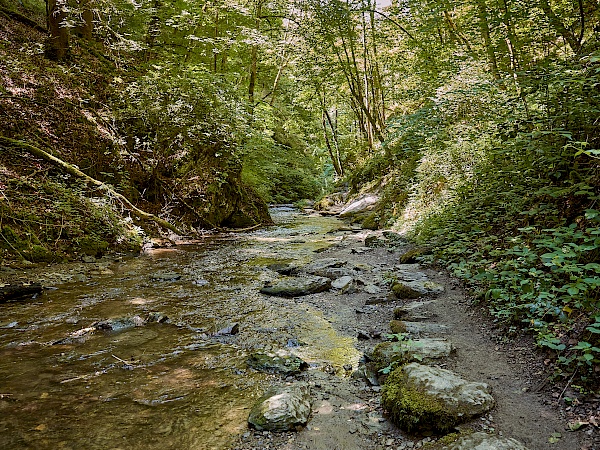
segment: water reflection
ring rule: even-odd
[[[261,395],[267,376],[248,369],[245,362],[250,350],[277,350],[293,342],[303,342],[297,352],[315,367],[326,364],[340,366],[357,358],[352,339],[338,335],[319,313],[288,300],[262,297],[257,290],[275,274],[264,267],[274,261],[305,263],[313,259],[315,250],[334,244],[338,238],[326,233],[341,226],[337,219],[299,216],[292,208],[279,208],[272,213],[279,225],[242,236],[232,235],[217,237],[206,243],[153,251],[143,256],[116,262],[86,281],[61,285],[32,302],[3,304],[0,336],[0,448],[72,449],[119,448],[127,449],[200,448],[227,448],[234,437],[245,429],[248,410],[257,396]],[[230,323],[240,323],[240,334],[233,336],[210,336]],[[169,323],[148,322],[151,313],[169,317]],[[98,323],[109,319],[111,325],[101,328]]]

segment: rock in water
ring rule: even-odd
[[[385,383],[382,394],[382,405],[389,412],[391,420],[400,427],[408,431],[432,429],[436,431],[447,432],[457,425],[488,411],[494,406],[494,400],[490,393],[491,389],[487,384],[470,382],[466,381],[451,371],[414,363],[396,369],[391,373]]]
[[[258,352],[251,355],[247,360],[247,364],[254,369],[262,372],[271,373],[279,373],[287,376],[300,373],[304,369],[308,368],[308,364],[300,358],[294,355],[282,353],[273,354],[269,353]]]
[[[331,280],[323,277],[307,276],[308,277],[303,277],[283,279],[274,285],[263,287],[260,292],[267,295],[285,297],[295,297],[302,296],[325,291],[331,288]]]
[[[311,412],[310,391],[308,384],[300,383],[291,386],[277,387],[272,387],[260,398],[251,411],[248,419],[249,425],[258,430],[263,430],[279,432],[288,431],[293,431],[307,423]]]
[[[527,448],[522,444],[514,439],[496,436],[482,432],[478,432],[460,438],[452,444],[443,447],[443,450],[527,450]]]

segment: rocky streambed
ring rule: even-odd
[[[30,301],[4,303],[0,323],[0,448],[358,449],[457,448],[591,449],[592,434],[565,431],[566,420],[536,392],[543,378],[531,374],[530,359],[514,357],[514,349],[499,344],[485,321],[471,311],[462,291],[443,274],[398,261],[407,248],[396,234],[364,231],[331,217],[301,213],[285,207],[272,210],[277,226],[243,235],[218,235],[199,243],[149,250],[140,257],[88,261],[86,265],[4,274],[6,280],[37,281],[46,287],[43,294]],[[394,384],[381,385],[389,372]],[[455,433],[453,439],[441,437],[447,432]]]

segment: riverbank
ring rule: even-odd
[[[497,408],[460,426],[464,434],[474,430],[501,434],[521,441],[530,449],[595,449],[598,445],[597,427],[587,423],[598,403],[546,383],[545,362],[525,337],[504,337],[485,313],[475,308],[457,282],[440,271],[399,263],[399,257],[408,247],[400,240],[383,238],[383,232],[367,231],[315,213],[303,215],[282,207],[273,214],[278,226],[246,233],[216,236],[206,243],[151,250],[141,257],[106,258],[83,264],[39,268],[17,275],[47,282],[54,287],[32,302],[13,302],[3,307],[0,373],[6,381],[0,402],[3,414],[0,442],[10,448],[53,448],[57,446],[99,448],[124,443],[130,448],[151,448],[324,449],[411,449],[439,439],[434,435],[408,435],[390,423],[380,401],[381,390],[373,374],[361,375],[361,362],[389,333],[395,309],[429,300],[413,321],[438,326],[434,334],[451,342],[457,350],[449,357],[434,363],[469,380],[490,384]],[[312,415],[306,427],[297,432],[275,433],[248,430],[246,420],[253,404],[269,385],[305,382],[311,387]],[[264,296],[258,291],[283,279],[274,265],[292,265],[300,268],[337,261],[353,274],[352,289],[336,289],[294,298]],[[246,365],[254,352],[293,352],[308,363],[308,370],[296,375],[263,374]],[[400,278],[425,278],[443,288],[444,292],[405,302],[390,296],[390,280]],[[568,425],[582,423],[578,431],[567,431]]]

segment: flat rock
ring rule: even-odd
[[[296,265],[287,263],[275,263],[268,265],[267,268],[278,273],[282,275],[288,275],[286,276],[292,275],[298,272],[298,268]]]
[[[430,300],[428,301],[421,301],[411,302],[396,308],[394,311],[394,318],[398,319],[415,314],[422,314],[422,310],[436,301]]]
[[[344,277],[349,276],[353,273],[351,269],[343,268],[332,267],[328,268],[320,269],[309,272],[311,274],[317,276],[325,277],[334,280]]]
[[[445,289],[443,285],[432,281],[424,280],[418,280],[414,281],[408,281],[404,283],[407,286],[420,293],[424,295],[438,295],[444,292]]]
[[[374,295],[380,294],[383,292],[381,288],[373,284],[368,284],[364,286],[363,291],[369,294]]]
[[[261,293],[272,296],[289,297],[297,297],[325,291],[331,288],[331,281],[329,278],[314,276],[305,276],[307,277],[288,278],[280,280],[276,284],[263,287],[260,291]]]
[[[448,326],[440,324],[434,323],[418,322],[414,322],[402,321],[404,328],[408,334],[418,336],[422,335],[439,334],[443,334],[448,332]]]
[[[395,267],[394,275],[400,280],[405,281],[424,281],[428,280],[427,275],[423,272],[419,270],[419,264],[403,264]]]
[[[470,382],[447,370],[415,363],[411,363],[393,370],[387,379],[382,394],[382,404],[389,413],[392,421],[407,431],[432,429],[438,431],[445,432],[477,415],[483,414],[493,408],[495,402],[490,393],[491,389],[487,384],[483,383]]]
[[[334,258],[324,258],[315,261],[303,267],[302,270],[303,271],[310,274],[314,274],[315,272],[320,271],[326,269],[334,268],[338,268],[342,267],[346,265],[346,261]]]
[[[304,369],[308,368],[308,364],[300,358],[294,355],[284,352],[272,353],[256,352],[249,357],[247,361],[248,366],[258,371],[268,373],[277,373],[285,375],[292,375],[300,373]]]
[[[467,436],[463,436],[453,443],[447,446],[443,447],[443,450],[527,450],[527,448],[521,443],[514,439],[510,438],[501,437],[483,432],[478,432]]]
[[[254,406],[251,411],[248,419],[249,425],[258,430],[263,430],[279,432],[290,431],[294,431],[307,423],[311,412],[310,391],[309,386],[304,383],[299,383],[294,385],[281,387],[272,387],[262,396]]]
[[[176,281],[180,279],[181,279],[182,275],[178,273],[174,272],[159,272],[149,276],[152,281],[166,282],[171,281]]]
[[[344,291],[348,289],[352,286],[354,281],[353,277],[349,276],[344,276],[340,278],[339,278],[332,282],[332,284],[331,284],[333,288],[338,289]]]
[[[371,358],[375,363],[377,369],[379,370],[393,363],[400,365],[412,362],[426,362],[438,359],[449,357],[455,349],[451,343],[445,339],[425,338],[417,340],[410,340],[395,342],[383,342],[377,345],[372,351]]]

